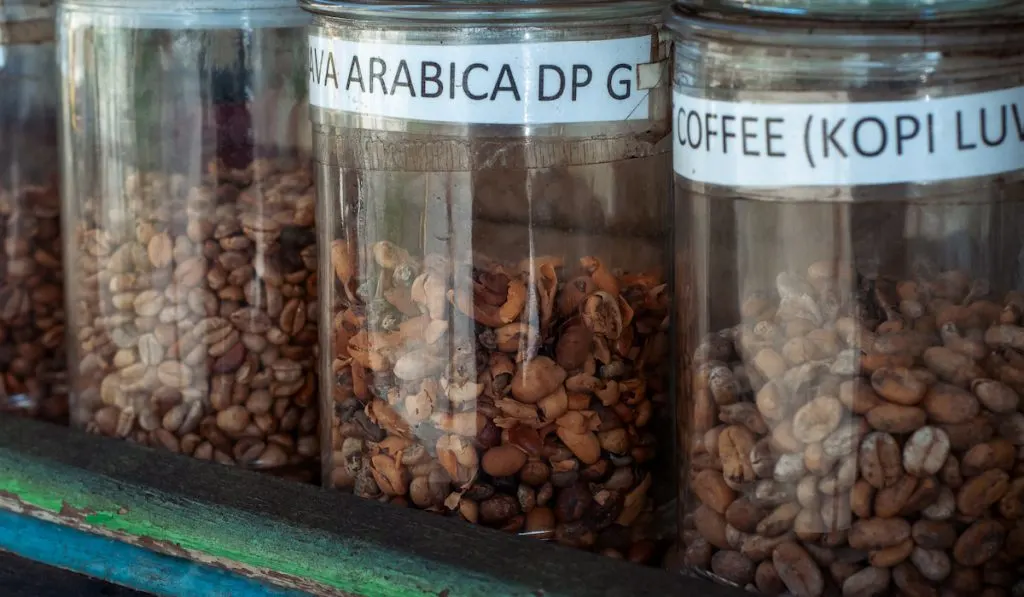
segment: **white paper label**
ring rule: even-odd
[[[651,62],[651,36],[606,40],[491,45],[407,45],[352,41],[310,35],[309,46],[310,101],[313,106],[363,114],[424,121],[485,124],[545,124],[616,121],[648,118],[648,90],[638,89],[638,66]]]
[[[787,186],[864,185],[936,181],[1004,173],[1024,169],[1024,87],[955,97],[906,101],[847,103],[764,104],[717,101],[692,97],[678,92],[674,93],[674,171],[693,181],[734,186],[783,187]]]

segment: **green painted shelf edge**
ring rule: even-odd
[[[212,565],[243,575],[319,595],[347,595],[391,597],[438,595],[446,597],[699,595],[710,597],[738,596],[742,593],[707,583],[527,539],[512,537],[435,515],[393,507],[318,488],[157,451],[126,442],[102,438],[33,421],[0,418],[0,508],[89,531],[164,553]]]

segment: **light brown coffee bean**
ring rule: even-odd
[[[736,498],[736,493],[728,486],[720,473],[712,470],[705,470],[698,473],[692,484],[693,491],[698,499],[714,511],[724,515]],[[504,476],[488,472],[494,476]],[[498,448],[492,448],[489,452]],[[523,457],[525,462],[525,453]]]
[[[937,597],[938,593],[919,572],[910,562],[903,562],[894,568],[892,572],[892,582],[908,597]]]
[[[910,538],[896,545],[885,549],[872,551],[869,556],[869,564],[874,567],[883,568],[893,568],[908,559],[911,555],[914,549],[914,543]]]
[[[711,570],[719,576],[738,585],[743,586],[754,580],[755,564],[747,557],[736,551],[724,550],[715,553],[711,559]]]
[[[942,430],[935,427],[925,426],[914,432],[905,442],[903,452],[903,468],[907,473],[920,477],[933,475],[939,472],[944,464],[950,452],[951,447],[948,435]]]
[[[842,419],[844,410],[842,404],[837,398],[822,396],[813,400],[799,409],[794,415],[792,431],[795,438],[804,443],[820,442],[837,429]]]
[[[876,406],[882,404],[882,400],[875,392],[868,381],[863,379],[858,378],[844,381],[840,384],[839,397],[840,401],[849,409],[856,414],[861,415],[865,414]]]
[[[726,481],[739,485],[751,482],[757,478],[750,461],[750,455],[755,443],[754,435],[744,426],[731,425],[720,433],[718,450],[723,469],[723,474]]]
[[[729,504],[725,512],[725,519],[729,525],[745,533],[755,533],[758,524],[771,510],[767,508],[755,505],[745,496],[740,496]]]
[[[707,506],[701,505],[696,509],[694,518],[697,529],[700,533],[711,545],[720,549],[730,549],[726,535],[726,523],[724,517]]]
[[[903,475],[892,485],[881,489],[875,494],[874,509],[876,516],[883,518],[891,518],[896,516],[905,508],[918,485],[919,479],[909,475]]]
[[[773,563],[768,560],[764,560],[756,567],[754,583],[758,591],[764,594],[772,596],[779,595],[785,591],[786,587],[778,575]]]

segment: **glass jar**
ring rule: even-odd
[[[515,3],[504,5],[304,2],[317,15],[310,35],[310,84],[319,205],[322,290],[321,364],[324,484],[369,498],[460,517],[471,522],[641,561],[651,559],[652,543],[642,524],[652,518],[655,411],[667,402],[667,233],[669,118],[667,52],[659,37],[660,2],[642,0],[625,2]]]
[[[15,1],[0,5],[0,88],[0,179],[0,237],[4,248],[0,262],[0,411],[34,416],[55,421],[67,420],[67,380],[64,344],[64,305],[60,232],[60,204],[58,184],[57,70],[54,58],[54,8],[49,1]]]
[[[307,15],[286,0],[173,2],[84,0],[60,5],[60,57],[66,80],[63,97],[64,210],[68,223],[67,252],[73,266],[68,273],[73,381],[72,422],[88,430],[219,462],[311,478],[319,452],[315,367],[317,335],[315,199],[311,166],[304,42]]]
[[[1018,0],[693,0],[690,5],[710,8],[717,6],[730,10],[738,9],[783,15],[791,17],[812,15],[819,18],[835,18],[881,20],[897,20],[961,18],[972,13],[1007,7],[1016,4]]]
[[[1024,217],[1024,21],[1019,11],[895,28],[881,22],[806,21],[676,5],[670,21],[676,36],[674,86],[674,153],[681,372],[679,410],[682,474],[680,541],[685,569],[772,595],[1009,595],[1018,593],[1024,561],[1024,244],[1019,231]]]

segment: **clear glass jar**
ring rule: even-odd
[[[324,484],[370,498],[460,517],[471,522],[640,561],[651,560],[652,470],[657,449],[655,411],[667,404],[667,233],[669,121],[668,78],[659,30],[661,4],[646,1],[493,5],[462,3],[438,5],[305,2],[317,16],[311,32],[311,91],[319,204],[322,294],[321,362]],[[382,76],[389,93],[342,95],[325,76],[338,55],[339,89],[357,72],[413,73],[412,86],[393,85],[390,73]],[[552,78],[539,82],[542,63],[548,77],[565,76],[562,97]]]
[[[34,416],[59,422],[67,419],[67,379],[64,344],[64,306],[58,177],[57,86],[58,77],[54,53],[54,8],[50,2],[16,1],[0,5],[0,87],[0,171],[0,237],[4,248],[0,263],[0,411]]]
[[[317,335],[315,204],[306,98],[304,41],[307,15],[287,1],[209,2],[87,1],[62,3],[59,14],[60,58],[66,81],[63,94],[64,212],[70,227],[65,235],[71,267],[66,278],[70,305],[73,423],[88,430],[219,462],[311,478],[319,452],[315,366]]]
[[[725,12],[712,15],[678,4],[669,22],[676,35],[674,84],[678,319],[681,360],[679,410],[681,456],[680,537],[684,569],[771,595],[982,595],[1017,595],[1024,563],[1024,331],[1024,242],[1019,232],[1024,212],[1024,21],[1014,12],[908,27],[865,21],[854,26]]]

